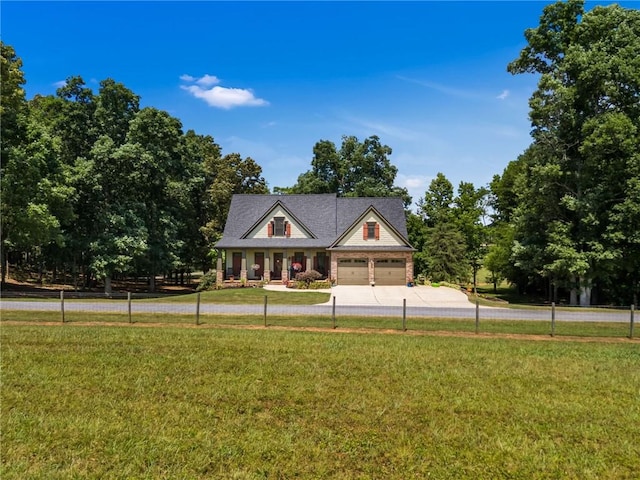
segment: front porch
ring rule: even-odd
[[[312,270],[317,270],[327,278],[329,278],[330,263],[328,254],[324,251],[308,250],[294,248],[279,250],[222,250],[218,256],[216,268],[216,284],[221,285],[235,285],[265,284],[286,285],[297,273]]]

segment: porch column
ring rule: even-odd
[[[305,271],[313,270],[312,269],[312,265],[310,269],[309,261],[309,257],[307,256],[305,256],[304,259],[305,267]]]
[[[270,274],[271,273],[270,266],[270,258],[268,253],[267,253],[264,258],[264,262],[263,275],[264,281],[268,283],[271,281]]]
[[[216,264],[216,284],[221,285],[224,281],[224,273],[222,261],[221,252],[219,252]]]
[[[330,270],[328,273],[329,278],[332,283],[336,283],[337,281],[338,267],[338,261],[337,254],[333,252],[330,252]]]
[[[240,277],[241,281],[247,281],[247,267],[246,252],[243,251],[241,262],[241,268]]]
[[[288,260],[285,252],[283,256],[282,267],[282,274],[281,272],[282,278],[282,283],[285,284],[287,283],[289,279],[289,275]]]
[[[368,274],[369,284],[371,285],[375,284],[375,261],[373,257],[369,255],[368,260]]]
[[[413,274],[414,265],[413,264],[413,255],[409,252],[406,256],[406,279],[407,283],[412,282],[414,281]]]

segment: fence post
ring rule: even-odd
[[[555,307],[555,302],[552,302],[551,307],[551,336],[554,337],[555,335],[555,316],[556,318],[555,312],[556,314]]]
[[[405,331],[407,330],[406,325],[406,298],[404,298],[403,301],[403,310],[402,325],[403,331]]]
[[[62,323],[65,323],[65,318],[64,299],[64,290],[61,290],[60,293],[61,312],[61,315]]]
[[[264,297],[264,326],[266,327],[268,326],[267,321],[267,312],[268,298],[266,294]]]
[[[333,329],[336,329],[336,313],[335,315],[336,309],[336,298],[337,297],[333,296],[332,311],[332,317]]]
[[[200,324],[199,320],[200,312],[200,299],[201,295],[199,291],[197,294],[196,317],[196,325],[198,325]]]
[[[636,305],[632,304],[630,310],[630,329],[629,338],[632,339],[633,339],[634,333],[634,314],[635,306]]]
[[[128,311],[128,316],[129,322],[130,324],[132,323],[132,319],[131,300],[131,292],[127,292]]]
[[[479,322],[480,318],[479,313],[479,301],[480,300],[476,299],[475,319],[475,333],[478,334],[479,332]]]

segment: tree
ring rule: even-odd
[[[214,179],[214,173],[207,168],[220,160],[221,154],[221,149],[211,136],[198,135],[192,130],[188,130],[184,138],[184,158],[186,173],[182,191],[182,197],[185,207],[182,212],[185,216],[180,234],[185,246],[180,256],[182,263],[188,267],[197,265],[201,270],[206,271],[212,266],[211,246],[218,237],[216,232],[210,231],[207,225],[211,226],[216,209],[209,191]]]
[[[12,220],[18,212],[19,207],[9,201],[7,197],[11,195],[13,182],[11,181],[12,175],[8,174],[7,168],[13,168],[16,175],[20,167],[14,150],[24,141],[26,101],[23,86],[26,82],[22,69],[22,61],[16,54],[14,48],[0,41],[0,71],[1,75],[0,90],[0,123],[2,130],[0,137],[0,177],[2,196],[2,202],[0,202],[0,257],[1,281],[5,283],[7,272],[7,251],[10,247],[11,242],[9,233],[16,225],[11,225]]]
[[[311,163],[311,169],[299,176],[296,184],[289,188],[277,188],[276,192],[289,193],[335,193],[339,196],[370,197],[383,197],[387,196],[402,197],[406,207],[411,203],[411,199],[406,189],[395,186],[394,182],[397,174],[397,168],[390,163],[389,157],[392,152],[391,148],[382,144],[378,136],[371,136],[361,142],[354,136],[343,136],[339,152],[334,143],[326,140],[318,141],[313,149],[314,156]]]
[[[417,204],[419,213],[421,214],[426,224],[429,228],[433,228],[437,224],[451,222],[453,217],[452,210],[454,195],[453,185],[440,171],[430,183],[429,187],[425,194],[424,198],[419,200]]]
[[[25,91],[22,87],[26,82],[22,69],[23,63],[12,47],[0,41],[0,65],[1,69],[0,98],[0,123],[2,127],[2,134],[0,138],[0,166],[4,167],[9,160],[10,149],[19,144],[23,138],[26,107]]]
[[[428,271],[430,276],[433,281],[438,281],[457,282],[466,280],[468,275],[468,265],[465,254],[465,244],[463,235],[460,232],[453,224],[443,222],[436,224],[433,228],[429,229],[429,235],[426,244],[426,260],[428,264]]]
[[[96,99],[96,105],[94,113],[94,121],[96,130],[99,135],[106,135],[112,139],[117,146],[122,145],[125,141],[129,129],[129,125],[139,110],[139,97],[123,85],[109,78],[100,82],[100,88],[99,93]]]
[[[613,5],[585,12],[581,0],[570,0],[546,6],[538,27],[524,32],[528,44],[507,69],[512,73],[538,73],[541,79],[530,101],[533,142],[523,174],[522,189],[514,215],[515,232],[514,255],[517,265],[533,277],[543,276],[570,289],[572,304],[579,296],[581,305],[590,305],[593,288],[600,291],[615,278],[619,258],[638,255],[637,242],[630,237],[621,243],[614,243],[621,225],[610,213],[619,212],[629,222],[637,222],[635,209],[624,208],[625,199],[637,195],[634,185],[640,113],[640,12]]]
[[[205,171],[212,179],[208,189],[208,193],[212,208],[211,218],[203,229],[208,238],[216,241],[220,238],[225,225],[232,197],[235,194],[268,194],[268,188],[265,180],[262,176],[262,169],[251,157],[243,159],[239,153],[232,153],[221,158],[212,156],[208,158],[204,165]]]
[[[488,190],[483,187],[476,189],[472,183],[468,182],[461,182],[458,188],[458,194],[455,199],[453,209],[455,221],[464,238],[466,247],[466,258],[472,272],[473,288],[475,293],[477,286],[477,276],[478,270],[482,267],[482,263],[487,249],[487,229],[485,223],[487,215],[487,204]]]
[[[454,197],[453,186],[443,173],[438,173],[431,182],[423,198],[419,200],[418,207],[423,223],[427,240],[421,244],[416,255],[418,265],[423,265],[424,271],[432,277],[444,276],[448,279],[467,280],[465,272],[472,271],[475,290],[477,273],[481,265],[486,249],[486,228],[484,223],[487,207],[487,189],[483,187],[476,189],[471,183],[461,182],[458,188],[458,194]],[[414,225],[413,230],[419,240],[420,229]],[[458,248],[458,241],[461,237],[463,248]],[[452,240],[455,245],[449,245],[446,239]]]

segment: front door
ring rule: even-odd
[[[239,279],[240,277],[241,270],[242,266],[242,253],[240,252],[235,252],[233,253],[232,262],[232,273],[235,277]]]
[[[273,256],[274,261],[273,270],[273,274],[271,278],[275,280],[281,280],[282,278],[282,272],[283,254],[281,253],[274,253]]]
[[[254,271],[257,278],[262,278],[264,274],[264,253],[262,252],[256,252],[255,255],[255,265],[258,265],[259,267],[258,269]]]

